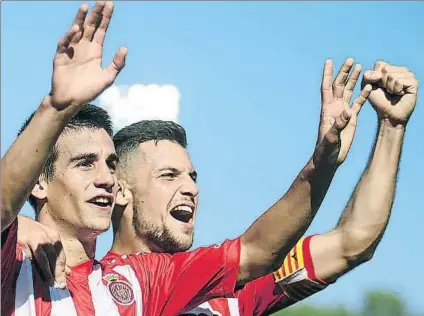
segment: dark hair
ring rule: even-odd
[[[81,108],[73,118],[67,124],[61,134],[61,135],[71,130],[77,130],[85,128],[92,129],[103,129],[112,137],[113,132],[112,123],[109,114],[103,109],[95,105],[87,104]],[[58,157],[58,152],[57,145],[56,143],[48,157],[42,170],[41,175],[43,177],[48,181],[52,179],[54,175],[54,164]],[[24,123],[19,131],[18,136],[24,131],[31,121],[36,112],[33,112]],[[28,201],[35,211],[37,216],[38,211],[35,197],[30,194]]]
[[[113,140],[116,152],[119,159],[118,169],[124,172],[117,177],[123,176],[123,174],[131,174],[131,171],[128,171],[127,159],[129,155],[134,153],[139,149],[139,145],[145,142],[152,141],[156,143],[161,140],[166,140],[174,142],[180,145],[184,148],[187,148],[187,144],[186,133],[183,127],[171,121],[153,120],[143,120],[125,127],[120,130],[113,138]],[[115,208],[112,214],[112,224],[114,235],[119,228],[122,216],[122,212]]]
[[[125,127],[115,134],[113,140],[116,152],[119,158],[127,154],[136,150],[141,143],[154,140],[156,142],[163,140],[167,140],[175,142],[185,148],[187,147],[186,133],[183,127],[178,124],[171,121],[153,120],[144,120]]]

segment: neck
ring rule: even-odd
[[[91,231],[89,232],[76,229],[70,225],[62,221],[56,221],[46,212],[41,211],[38,217],[39,222],[52,228],[59,232],[62,244],[66,257],[66,264],[71,267],[95,258],[96,240],[97,234],[95,234]]]
[[[111,250],[113,252],[121,255],[126,254],[141,252],[148,253],[154,252],[149,245],[149,244],[140,239],[135,236],[131,238],[128,237],[126,233],[115,233],[113,244]]]
[[[132,224],[132,216],[133,212],[132,203],[128,203],[126,207],[115,206],[114,212],[113,225],[114,237],[113,244],[111,250],[113,252],[121,255],[133,253],[140,252],[148,253],[155,252],[149,243],[145,241],[146,239],[140,238],[135,231]]]

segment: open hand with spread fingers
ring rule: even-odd
[[[352,143],[356,129],[358,115],[363,105],[366,101],[372,88],[371,85],[365,85],[357,99],[350,105],[353,92],[361,72],[361,65],[357,64],[351,72],[355,61],[351,58],[347,58],[341,68],[333,83],[333,64],[332,60],[327,60],[324,67],[321,89],[321,112],[316,152],[314,158],[314,163],[323,163],[338,166],[343,163],[346,158]]]
[[[383,61],[379,61],[375,63],[374,70],[369,70],[365,72],[362,85],[372,84],[373,89],[370,94],[369,99],[370,103],[376,111],[379,119],[387,121],[393,127],[406,125],[417,103],[418,83],[413,73],[404,67],[392,65]]]
[[[94,99],[113,83],[115,79],[124,66],[127,49],[122,47],[117,51],[111,64],[107,67],[103,69],[101,65],[104,39],[113,13],[114,4],[110,1],[96,2],[88,17],[88,6],[85,4],[81,5],[76,16],[72,26],[58,43],[57,51],[54,59],[54,63],[52,79],[52,87],[50,95],[52,105],[59,109],[62,109],[70,107],[77,108],[89,102]]]

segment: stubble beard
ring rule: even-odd
[[[132,223],[135,232],[139,238],[148,241],[148,244],[152,245],[157,249],[150,249],[151,251],[156,252],[158,251],[171,254],[186,251],[193,245],[194,233],[193,231],[188,241],[187,238],[180,238],[175,234],[164,224],[160,226],[149,219],[143,212],[142,207],[139,207],[139,203],[134,203],[134,211]]]

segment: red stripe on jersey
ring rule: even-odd
[[[287,274],[284,267],[284,263],[281,267],[282,277],[283,277],[287,276]]]
[[[78,315],[95,315],[95,310],[94,305],[92,299],[92,294],[89,287],[88,281],[88,277],[93,270],[93,266],[97,262],[94,260],[89,260],[71,268],[71,275],[67,279],[67,287],[71,294]]]
[[[290,257],[290,251],[287,257],[286,257],[288,268],[288,274],[291,274],[293,272],[292,265],[292,261]]]
[[[18,221],[16,218],[9,227],[1,233],[1,241],[2,245],[1,252],[1,309],[2,315],[14,315],[15,303],[15,291],[17,278],[21,269],[23,259],[21,250],[17,245],[17,237]]]
[[[222,316],[231,316],[230,311],[228,304],[228,300],[225,298],[217,298],[219,299],[215,299],[208,302],[211,306],[215,312],[219,312]]]
[[[310,244],[311,238],[314,236],[309,236],[304,239],[302,247],[304,259],[304,265],[307,271],[309,279],[316,279],[313,263],[310,251]]]

